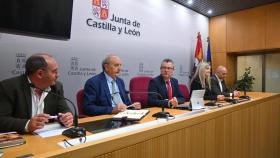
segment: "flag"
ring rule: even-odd
[[[198,32],[197,38],[197,42],[196,46],[195,55],[194,65],[192,71],[192,76],[190,76],[190,78],[195,74],[197,66],[202,62],[203,62],[204,57],[203,53],[202,44],[200,32]]]
[[[211,56],[211,52],[210,43],[210,39],[208,36],[207,40],[208,44],[206,58],[206,62],[210,65],[211,71],[211,75],[212,73],[212,67],[211,63],[212,65]]]

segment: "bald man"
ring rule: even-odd
[[[211,78],[211,90],[214,96],[215,95],[223,95],[227,97],[232,97],[233,94],[235,98],[239,96],[239,92],[237,91],[233,91],[233,92],[227,87],[225,83],[225,79],[227,74],[227,70],[226,67],[220,65],[220,66],[217,67],[216,72]]]
[[[114,55],[109,55],[103,60],[102,64],[103,72],[87,80],[84,87],[84,110],[86,114],[91,115],[99,115],[116,113],[126,110],[129,105],[134,107],[136,109],[140,109],[141,105],[138,101],[132,104],[125,89],[125,85],[122,79],[118,77],[121,71],[122,64],[122,60],[118,56]]]
[[[58,95],[63,96],[63,87],[61,83],[56,80],[59,76],[58,69],[58,64],[54,58],[51,55],[43,53],[39,53],[33,55],[27,59],[25,66],[25,74],[15,77],[1,81],[0,84],[0,132],[10,132],[15,131],[21,133],[32,132],[45,126],[45,124],[49,122],[50,116],[59,115],[59,121],[67,127],[70,127],[73,123],[73,116],[70,110],[63,97],[58,97],[54,95],[44,92],[49,91]],[[38,88],[29,87],[31,83]]]

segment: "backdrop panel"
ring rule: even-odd
[[[174,76],[182,83],[189,85],[189,76],[192,68],[196,41],[197,32],[201,33],[203,42],[204,52],[206,52],[208,31],[208,18],[179,5],[172,1],[168,0],[107,0],[108,4],[108,18],[102,19],[95,16],[96,11],[92,1],[74,1],[72,23],[71,39],[66,41],[40,38],[2,33],[0,35],[0,51],[1,55],[0,62],[0,80],[15,76],[24,72],[24,61],[32,54],[38,52],[47,52],[51,54],[58,60],[60,76],[59,80],[63,82],[65,90],[65,96],[70,98],[71,100],[76,101],[75,96],[76,92],[83,87],[86,80],[97,73],[101,72],[101,61],[107,54],[112,53],[119,55],[123,61],[123,68],[121,76],[125,81],[127,88],[128,88],[129,81],[132,77],[140,75],[157,76],[159,73],[160,62],[165,58],[170,58],[174,60],[175,64],[175,69]]]

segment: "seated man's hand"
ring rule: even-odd
[[[59,120],[65,127],[69,127],[72,126],[73,122],[73,117],[72,113],[68,112],[66,113],[61,113],[57,114],[59,115]]]
[[[42,113],[42,114],[35,115],[35,116],[31,118],[28,124],[27,129],[30,132],[32,132],[38,129],[40,129],[44,127],[46,122],[47,124],[49,121],[49,116],[51,115],[47,114]]]
[[[132,106],[136,109],[141,109],[141,103],[139,102],[135,102],[130,106]]]
[[[217,95],[217,101],[222,101],[226,98],[225,97],[224,95]]]
[[[126,110],[127,106],[123,103],[121,103],[117,104],[113,109],[112,112],[113,114],[118,113],[122,111]]]
[[[173,97],[170,101],[171,108],[176,108],[178,104],[178,101],[176,97]]]
[[[236,90],[234,91],[233,92],[234,97],[239,97],[240,96],[240,92]]]

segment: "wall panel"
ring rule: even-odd
[[[219,52],[226,52],[226,16],[224,15],[216,17],[212,18],[211,17],[209,29],[210,30],[209,35],[210,33],[211,47],[211,51],[216,53]]]
[[[279,41],[280,33],[280,19],[279,21],[280,13],[280,3],[276,3],[274,4],[268,5],[266,8],[266,18],[267,16],[266,25],[266,48],[280,48],[280,39]]]

